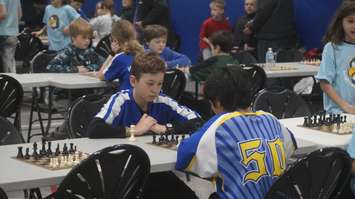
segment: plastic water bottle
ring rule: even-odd
[[[271,68],[275,66],[275,63],[274,54],[272,50],[272,48],[268,48],[267,52],[266,53],[265,58],[266,68]]]

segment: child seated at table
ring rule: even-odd
[[[140,45],[136,38],[135,30],[133,24],[126,20],[118,20],[113,23],[111,35],[111,48],[114,54],[116,55],[112,56],[111,55],[106,59],[98,74],[99,80],[112,81],[119,78],[119,90],[131,89],[130,79],[130,71],[131,65],[135,56],[140,54],[144,52],[144,48]]]
[[[154,52],[160,55],[160,57],[164,60],[166,64],[168,69],[174,68],[185,67],[191,66],[191,62],[189,58],[188,57],[173,50],[166,46],[168,34],[168,30],[164,27],[159,25],[148,25],[144,30],[144,39],[146,43],[147,50],[150,51]]]
[[[47,69],[49,72],[70,73],[76,73],[74,72],[84,73],[98,70],[103,63],[104,59],[96,53],[94,47],[89,47],[91,39],[93,35],[93,30],[89,23],[83,19],[79,18],[69,25],[69,33],[72,39],[72,43],[62,51],[48,64]]]
[[[187,133],[192,131],[197,127],[201,120],[198,114],[184,106],[180,106],[177,102],[160,92],[166,69],[164,61],[155,53],[151,52],[137,55],[132,65],[131,72],[129,79],[133,89],[121,91],[113,95],[96,116],[89,126],[88,131],[89,138],[105,138],[116,137],[123,138],[129,136],[130,132],[128,129],[131,125],[135,125],[134,129],[135,135],[143,135],[149,132],[153,132],[158,134],[166,132],[166,123],[172,123],[173,130],[177,133]]]
[[[150,132],[158,134],[162,134],[166,132],[166,124],[171,123],[173,131],[177,133],[187,133],[192,132],[199,127],[202,121],[197,113],[185,107],[178,104],[177,102],[160,92],[166,69],[164,61],[156,53],[151,52],[142,54],[136,56],[132,65],[130,79],[133,89],[121,91],[113,95],[91,122],[87,133],[90,138],[124,138],[128,136],[133,132],[136,136],[144,135]],[[150,175],[143,194],[143,199],[156,198],[154,199],[167,198],[197,198],[191,189],[189,188],[171,172],[159,172]]]
[[[212,109],[216,115],[207,122],[189,138],[181,142],[178,149],[176,169],[183,170],[194,173],[203,178],[211,178],[216,183],[218,198],[239,198],[244,199],[248,198],[263,199],[273,182],[283,173],[286,168],[286,159],[295,151],[295,146],[291,138],[292,135],[272,114],[261,111],[253,112],[250,107],[252,99],[251,84],[247,74],[238,66],[232,67],[223,67],[211,74],[207,80],[204,87],[204,93],[206,98],[210,103]]]
[[[212,73],[222,67],[231,64],[235,65],[239,65],[238,61],[233,58],[229,53],[233,47],[234,43],[233,40],[234,38],[232,32],[222,31],[217,32],[213,33],[209,40],[210,42],[210,48],[212,52],[212,56],[206,60],[193,66],[189,69],[192,79],[199,82],[206,81],[207,77]]]

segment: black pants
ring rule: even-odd
[[[143,195],[142,199],[196,199],[198,198],[192,190],[172,172],[161,172],[157,173],[154,173],[150,174],[144,188]]]
[[[268,49],[268,48],[272,48],[272,49],[274,53],[281,49],[286,49],[295,48],[297,43],[297,38],[287,38],[283,39],[267,40],[258,40],[257,47],[258,62],[261,63],[265,63],[265,56]]]

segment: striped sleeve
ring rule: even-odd
[[[219,125],[219,121],[224,117],[219,117],[222,115],[215,115],[196,132],[191,135],[191,137],[181,142],[178,148],[177,157],[176,169],[183,170],[197,174],[201,177],[206,178],[212,177],[216,175],[218,170],[217,163],[217,156],[215,140],[215,136],[216,130]]]
[[[171,111],[172,119],[176,121],[189,120],[197,118],[200,118],[200,115],[194,111],[184,106],[178,104],[176,101],[165,95],[161,94],[158,98],[155,99],[155,103],[162,103],[169,107],[169,108]]]
[[[104,120],[106,123],[111,125],[115,119],[119,114],[126,100],[129,100],[129,92],[127,91],[121,91],[112,96],[111,97],[108,101],[102,108],[98,114],[97,113],[96,118],[100,118]]]

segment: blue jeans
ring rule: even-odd
[[[2,63],[1,63],[3,68],[2,69],[3,72],[7,72],[16,73],[15,51],[16,49],[17,41],[18,41],[16,36],[2,36],[4,35],[0,36],[0,58]]]

